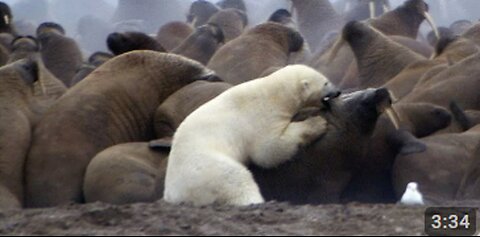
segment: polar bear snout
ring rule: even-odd
[[[323,83],[306,83],[305,90],[304,88],[305,97],[303,106],[307,107],[311,106],[312,107],[323,108],[333,99],[339,96],[341,93],[336,87],[329,82]]]

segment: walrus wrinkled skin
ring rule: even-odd
[[[33,126],[32,119],[34,116],[32,112],[30,103],[33,98],[33,83],[38,79],[37,74],[38,67],[35,61],[24,59],[0,68],[0,173],[0,210],[4,209],[21,208],[23,201],[23,166],[31,140],[31,130]]]
[[[34,132],[32,145],[25,168],[26,196],[26,206],[31,207],[42,207],[83,201],[82,187],[84,172],[89,162],[97,153],[106,148],[119,143],[150,140],[154,137],[153,116],[156,109],[168,96],[184,86],[196,80],[212,76],[212,72],[197,62],[180,56],[149,51],[136,51],[121,55],[106,62],[64,95],[45,115],[39,123]]]

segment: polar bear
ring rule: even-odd
[[[188,203],[198,206],[214,203],[230,205],[247,205],[265,202],[258,187],[246,165],[250,162],[265,168],[272,168],[288,160],[296,153],[299,146],[307,145],[326,131],[326,120],[319,116],[310,117],[305,120],[292,122],[292,118],[300,109],[311,106],[323,107],[323,102],[340,94],[332,85],[325,76],[311,68],[303,65],[292,65],[283,68],[266,77],[253,80],[233,87],[203,105],[193,112],[180,124],[174,136],[167,166],[165,181],[164,200],[171,203]]]

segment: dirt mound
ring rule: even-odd
[[[425,207],[407,207],[399,205],[361,204],[354,203],[345,205],[322,205],[316,206],[308,205],[296,206],[285,203],[270,202],[265,204],[246,207],[209,206],[197,208],[185,205],[172,205],[161,201],[153,203],[146,203],[118,206],[101,203],[97,203],[82,205],[75,204],[53,208],[6,211],[0,213],[0,235],[23,235],[27,234],[40,235],[190,235],[336,235],[419,235],[424,234],[424,215]]]

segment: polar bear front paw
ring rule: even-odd
[[[304,123],[304,127],[303,134],[301,134],[301,139],[300,145],[306,145],[310,143],[326,132],[327,128],[327,122],[323,117],[319,116],[313,116],[315,117],[310,117],[300,123]]]
[[[326,132],[327,126],[326,120],[319,116],[310,117],[305,120],[301,121],[290,122],[280,134],[278,137],[268,136],[267,139],[261,140],[257,142],[255,147],[250,155],[253,163],[264,168],[271,168],[276,166],[291,159],[298,150],[299,147],[307,145]]]

